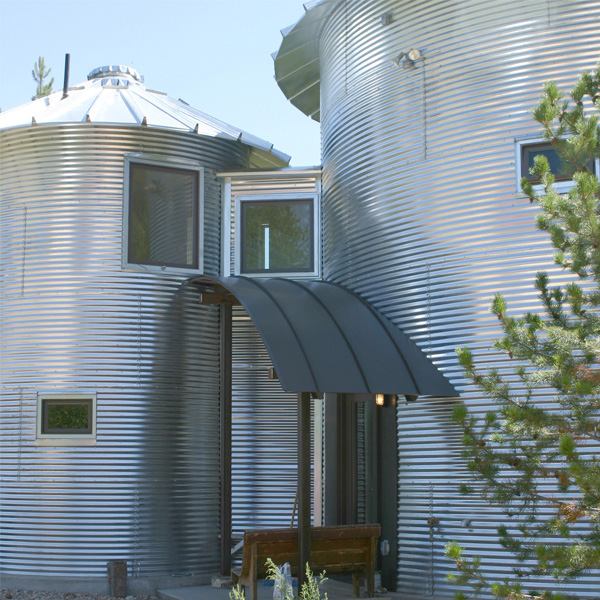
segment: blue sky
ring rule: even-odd
[[[166,92],[173,97],[181,98],[203,111],[270,141],[278,148],[291,155],[294,166],[320,164],[319,126],[290,105],[274,81],[271,53],[277,49],[281,40],[280,30],[296,21],[303,13],[302,0],[108,0],[0,0],[0,109],[5,110],[29,101],[36,87],[31,77],[32,66],[39,55],[43,55],[55,78],[54,89],[61,89],[63,78],[64,53],[71,52],[71,85],[85,80],[89,71],[98,66],[117,63],[131,65],[143,74],[148,87]]]

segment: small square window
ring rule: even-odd
[[[80,437],[89,438],[95,436],[95,397],[84,395],[39,395],[38,400],[38,438],[61,438]]]
[[[200,196],[201,174],[199,169],[189,169],[136,161],[132,159],[128,163],[127,173],[128,179],[126,203],[127,201],[126,264],[163,269],[180,269],[198,271],[201,266],[200,243]]]
[[[269,198],[245,198],[240,199],[239,218],[239,272],[246,274],[308,274],[316,272],[316,201],[314,197],[292,198],[273,197]]]

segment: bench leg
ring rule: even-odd
[[[369,569],[367,573],[367,593],[369,598],[373,598],[375,594],[375,574],[373,569]]]
[[[357,573],[353,573],[352,576],[353,596],[357,598],[360,597],[360,575]]]
[[[258,575],[257,552],[257,548],[255,544],[253,544],[251,550],[251,563],[250,567],[251,587],[251,600],[257,600],[257,583]]]

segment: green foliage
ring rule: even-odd
[[[470,349],[457,349],[458,359],[467,376],[496,403],[497,411],[480,418],[461,405],[456,407],[452,418],[462,429],[467,465],[477,485],[462,485],[463,493],[479,492],[488,502],[504,507],[508,523],[498,528],[499,543],[514,557],[514,576],[501,583],[488,581],[478,557],[467,558],[458,543],[447,544],[446,553],[458,570],[449,578],[458,586],[471,589],[473,596],[460,591],[454,597],[465,600],[485,592],[500,599],[538,598],[542,600],[564,600],[560,584],[600,567],[600,458],[591,454],[590,447],[600,443],[600,184],[589,168],[591,160],[600,156],[600,66],[595,72],[582,75],[568,99],[553,82],[546,85],[542,99],[533,114],[564,163],[573,171],[574,187],[564,195],[554,189],[554,176],[544,155],[535,158],[532,172],[542,189],[524,178],[521,189],[539,206],[538,227],[548,233],[555,250],[555,263],[573,275],[571,284],[553,287],[547,273],[537,273],[535,284],[544,312],[512,317],[504,297],[497,293],[490,308],[501,324],[503,335],[495,347],[513,361],[512,373],[479,367]],[[554,580],[551,591],[527,590],[527,581],[539,576]],[[554,411],[538,404],[536,399],[553,394]]]
[[[52,78],[47,82],[44,80],[51,74],[51,69],[46,67],[44,58],[40,55],[35,63],[32,72],[32,76],[37,85],[36,86],[36,94],[31,98],[34,100],[48,95],[52,93],[52,87],[54,82],[54,78]]]
[[[305,580],[301,588],[299,596],[301,600],[328,600],[328,593],[321,594],[321,587],[327,580],[324,572],[315,577],[308,563],[306,563]],[[294,593],[292,588],[288,583],[281,569],[269,558],[265,561],[266,569],[267,579],[273,581],[275,586],[281,590],[282,594],[282,600],[294,600]],[[245,596],[242,586],[236,585],[232,589],[229,595],[230,600],[245,600]]]
[[[328,596],[326,592],[321,597],[321,586],[326,580],[325,573],[324,571],[316,577],[313,574],[308,563],[306,564],[305,581],[302,586],[300,591],[300,595],[301,600],[328,600]]]

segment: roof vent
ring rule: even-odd
[[[108,65],[95,68],[88,75],[88,80],[104,78],[113,76],[127,76],[141,83],[144,81],[143,76],[134,69],[126,65]]]

